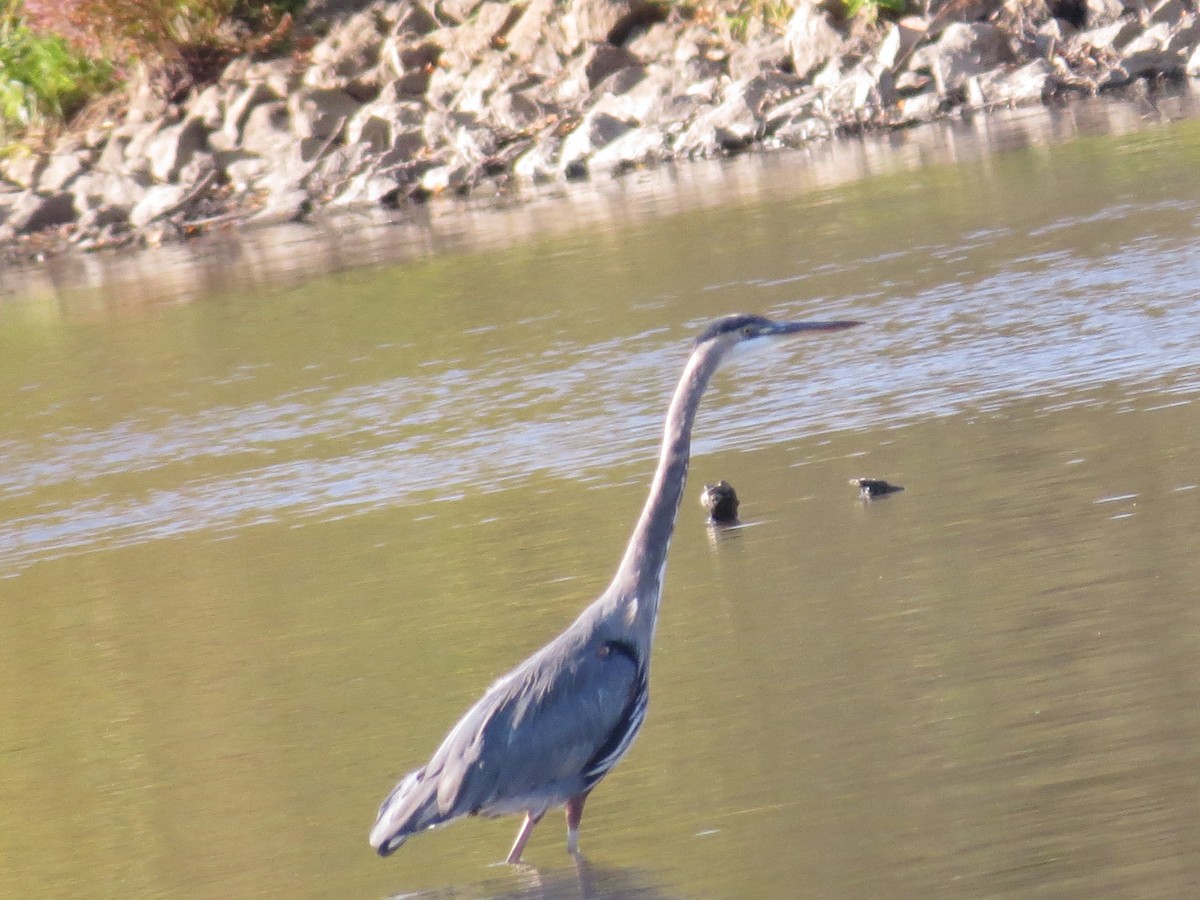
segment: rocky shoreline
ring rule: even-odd
[[[330,20],[325,36],[306,49],[273,59],[236,58],[216,81],[172,104],[142,86],[119,116],[66,136],[43,153],[9,157],[0,166],[0,245],[9,261],[30,260],[51,252],[160,244],[232,225],[305,221],[339,210],[422,202],[439,195],[486,196],[545,181],[616,176],[658,162],[783,147],[870,129],[897,128],[988,108],[1069,100],[1154,79],[1200,77],[1200,20],[1194,0],[1058,0],[951,0],[894,21],[839,18],[822,5],[800,0],[784,26],[749,21],[736,38],[725,20],[646,0],[377,2]]]

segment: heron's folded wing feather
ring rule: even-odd
[[[438,802],[444,814],[455,815],[486,810],[489,806],[520,801],[524,797],[571,794],[588,786],[586,772],[596,755],[613,743],[614,732],[624,733],[638,691],[645,689],[645,675],[631,654],[612,651],[609,645],[583,646],[562,641],[550,644],[492,687],[448,737],[427,768],[439,771]]]

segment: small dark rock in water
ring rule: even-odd
[[[882,479],[864,478],[853,478],[848,482],[859,487],[860,491],[860,497],[866,501],[877,497],[904,490],[902,486],[894,485]]]
[[[700,496],[700,503],[708,510],[710,523],[729,523],[736,522],[739,503],[735,490],[727,481],[722,480],[715,484],[706,484]]]

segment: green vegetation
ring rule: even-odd
[[[718,17],[723,18],[735,38],[743,40],[763,28],[783,31],[796,9],[797,0],[701,0],[696,9],[709,18]],[[887,15],[900,15],[906,12],[910,5],[909,0],[830,0],[820,5],[835,15],[846,19],[861,18],[872,21]]]
[[[65,120],[90,99],[117,86],[135,65],[168,72],[176,91],[214,76],[234,55],[271,48],[287,37],[291,14],[301,9],[305,0],[0,0],[0,142],[12,134],[40,130]]]
[[[878,18],[884,13],[900,15],[906,12],[908,7],[908,0],[842,0],[845,8],[847,17],[852,18],[862,16],[872,19]]]
[[[18,0],[4,0],[0,13],[0,141],[5,141],[10,133],[21,133],[45,127],[48,123],[69,117],[91,96],[109,89],[113,82],[112,66],[103,60],[91,59],[71,47],[63,37],[53,34],[38,34],[31,30],[20,16]]]
[[[784,28],[794,12],[794,0],[740,0],[736,3],[718,3],[718,8],[725,7],[723,14],[729,24],[731,34],[741,40],[753,33],[757,24],[780,30]]]

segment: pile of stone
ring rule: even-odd
[[[754,147],[790,146],[864,128],[904,126],[961,110],[1044,101],[1053,97],[1123,87],[1140,78],[1200,76],[1200,19],[1191,0],[1026,0],[946,0],[926,14],[892,21],[841,18],[829,5],[799,0],[785,28],[751,21],[736,38],[726,20],[651,0],[437,0],[381,1],[334,21],[321,41],[277,59],[233,61],[217,81],[173,105],[141,88],[120,118],[67,137],[47,153],[9,157],[0,169],[0,241],[14,242],[42,230],[83,248],[169,240],[224,222],[299,220],[323,210],[365,204],[396,205],[442,193],[508,189],[525,182],[617,174],[662,160],[730,153]]]

